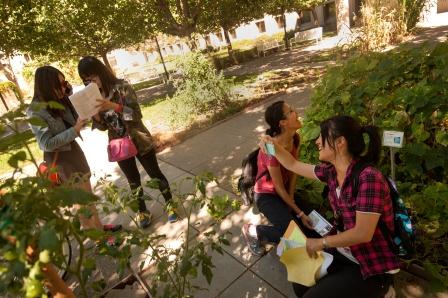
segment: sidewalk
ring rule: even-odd
[[[295,107],[302,117],[308,104],[312,90],[304,87],[295,87],[282,94],[277,95],[258,105],[251,107],[240,113],[207,129],[177,145],[166,149],[158,154],[160,167],[174,189],[179,187],[179,183],[185,179],[206,171],[212,172],[218,179],[219,185],[208,185],[208,192],[224,194],[236,199],[234,192],[233,182],[241,173],[241,161],[246,154],[257,147],[258,138],[265,130],[264,112],[267,106],[277,100],[283,100]],[[257,224],[266,221],[252,208],[242,207],[241,210],[231,213],[219,226],[221,233],[231,232],[230,247],[224,247],[224,255],[213,255],[213,263],[216,267],[213,271],[213,280],[210,287],[201,275],[194,284],[209,290],[195,293],[194,297],[295,297],[287,277],[286,271],[273,250],[261,258],[252,256],[245,245],[240,233],[242,225],[249,222]],[[128,187],[123,175],[115,163],[109,163],[104,150],[107,144],[107,137],[103,132],[85,130],[83,134],[84,140],[81,145],[91,166],[94,181],[108,173],[112,181],[122,187]],[[228,70],[228,74],[239,75],[246,73],[261,72],[267,69],[296,68],[301,66],[303,59],[294,54],[283,52],[252,61],[243,66],[236,66]],[[153,224],[146,232],[168,235],[164,244],[170,247],[178,247],[180,243],[179,239],[186,227],[186,219],[181,220],[173,224],[169,224],[160,204],[156,202],[146,203],[154,216]],[[426,283],[402,271],[397,275],[395,288],[398,297],[421,297],[448,298],[448,292],[435,294],[431,294]],[[213,222],[203,209],[192,217],[193,238],[199,237]],[[111,285],[115,283],[118,277],[112,264],[101,260],[99,274]],[[145,297],[141,290],[134,288],[112,290],[106,297]],[[447,26],[436,29],[428,29],[425,37],[433,40],[446,34]],[[108,221],[122,223],[125,227],[134,228],[129,220],[122,215],[109,217]],[[150,261],[137,257],[132,260],[132,265],[136,270],[140,261],[145,261],[148,265]],[[324,46],[334,45],[335,41],[331,39]],[[179,191],[188,191],[183,184]],[[148,275],[146,280],[149,284],[152,279]],[[153,196],[157,196],[158,191],[152,191]],[[303,50],[296,50],[304,55]],[[143,176],[144,181],[150,177]],[[418,37],[415,42],[420,42]]]
[[[296,88],[287,93],[276,96],[257,106],[249,108],[233,117],[212,127],[176,146],[169,148],[158,154],[161,168],[174,188],[178,187],[178,183],[188,177],[199,174],[204,171],[211,171],[218,177],[219,185],[208,185],[208,192],[226,194],[236,199],[232,187],[232,179],[239,176],[242,158],[258,145],[258,136],[265,131],[264,112],[269,104],[280,99],[296,107],[302,117],[309,100],[311,90]],[[213,254],[213,262],[215,266],[212,284],[208,285],[202,276],[197,279],[196,284],[209,290],[197,292],[193,297],[295,297],[290,284],[287,280],[286,270],[273,250],[261,258],[252,256],[245,245],[240,234],[240,230],[243,224],[248,222],[259,223],[265,220],[251,208],[244,208],[229,215],[219,226],[221,233],[231,232],[230,247],[224,247],[224,255]],[[111,179],[121,186],[127,188],[127,184],[116,164],[107,162],[104,152],[97,148],[105,148],[107,143],[105,134],[97,131],[83,131],[84,141],[82,145],[93,171],[95,179],[105,173],[112,174]],[[170,247],[179,247],[179,238],[186,227],[186,218],[170,225],[159,203],[153,202],[147,206],[154,215],[154,222],[147,232],[168,235],[164,244]],[[427,285],[411,276],[401,272],[396,290],[399,297],[428,297],[447,298],[448,293],[430,296]],[[193,239],[205,231],[212,222],[205,210],[201,210],[192,217]],[[102,261],[100,267],[101,273],[110,286],[118,280],[112,264]],[[130,288],[112,291],[107,297],[144,297],[141,290]],[[122,216],[108,218],[111,222],[119,222],[128,227],[133,228],[129,220]],[[132,266],[137,270],[139,262],[145,259],[137,258],[132,261]],[[149,275],[146,280],[149,284],[151,279]],[[180,191],[187,191],[184,185]],[[153,195],[157,195],[158,191],[152,191]],[[94,147],[85,145],[94,143]]]

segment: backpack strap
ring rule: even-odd
[[[359,163],[355,164],[351,174],[352,191],[352,195],[355,199],[357,197],[359,189],[359,176],[360,174],[366,167],[371,166],[370,164],[361,162],[357,162]],[[392,237],[393,237],[384,222],[383,222],[380,217],[379,221],[378,226],[380,230],[388,244],[388,246],[396,255],[398,252],[398,248],[393,241]],[[390,189],[390,186],[388,181],[386,177],[383,178],[385,179],[389,189]],[[392,205],[393,207],[393,203],[392,201]]]
[[[269,173],[270,172],[266,169],[262,174],[256,177],[255,182],[256,182],[261,179],[261,178]]]

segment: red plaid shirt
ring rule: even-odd
[[[341,215],[343,220],[344,230],[348,230],[354,228],[356,221],[356,211],[381,214],[379,221],[383,221],[392,234],[394,229],[393,208],[388,186],[383,175],[378,170],[373,167],[367,167],[359,174],[359,184],[357,197],[353,199],[351,180],[350,176],[354,165],[357,161],[354,160],[348,167],[346,177],[342,185],[339,198],[337,197],[336,192],[338,185],[336,171],[333,165],[325,164],[317,165],[314,170],[317,178],[323,182],[327,183],[329,188],[329,200],[336,217],[337,213]],[[377,274],[381,274],[399,268],[399,260],[391,250],[378,225],[370,242],[349,246],[353,255],[359,262],[362,274],[364,278]]]

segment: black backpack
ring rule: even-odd
[[[405,258],[410,258],[415,252],[415,229],[410,216],[410,211],[405,207],[404,203],[400,197],[395,182],[390,177],[384,176],[389,188],[393,207],[394,219],[394,232],[392,236],[389,230],[382,220],[379,223],[379,228],[388,243],[390,249],[398,256]],[[352,196],[356,197],[358,193],[359,181],[359,175],[369,164],[359,162],[354,167],[351,174],[352,192]],[[328,186],[325,186],[322,194],[326,197],[328,196]]]
[[[257,163],[258,154],[260,149],[259,148],[249,153],[243,160],[242,163],[242,173],[238,181],[238,190],[241,194],[241,196],[244,205],[249,206],[253,202],[254,196],[254,186],[256,182],[265,175],[268,174],[268,170],[267,170],[257,177],[258,168]]]

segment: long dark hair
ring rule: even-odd
[[[101,82],[102,86],[102,91],[107,95],[109,95],[112,89],[115,84],[121,81],[114,75],[112,71],[103,64],[100,60],[95,57],[91,56],[87,56],[82,58],[79,62],[78,67],[78,71],[79,75],[83,80],[89,76],[98,76]]]
[[[343,136],[346,140],[348,150],[352,157],[360,160],[366,163],[376,164],[379,162],[381,150],[381,141],[378,129],[376,126],[362,126],[353,118],[349,116],[334,116],[322,122],[320,126],[321,130],[322,146],[325,146],[326,142],[334,151],[335,147],[334,141],[335,143],[336,138]],[[369,141],[367,151],[364,153],[366,146],[363,135],[365,133],[369,135]]]
[[[34,91],[33,100],[44,102],[49,102],[51,101],[60,102],[60,98],[56,92],[58,89],[62,91],[62,87],[58,76],[66,77],[59,70],[52,66],[47,66],[38,67],[35,72],[34,85]],[[57,117],[62,115],[63,111],[59,109],[53,109],[47,106],[47,109],[53,117]]]
[[[265,112],[265,120],[269,127],[266,131],[266,134],[272,137],[274,137],[280,134],[281,134],[281,132],[280,121],[285,119],[284,110],[283,112],[283,107],[285,103],[284,101],[276,101],[267,108]],[[299,145],[300,139],[299,141],[299,137],[296,133],[293,140],[295,146],[297,147]]]

